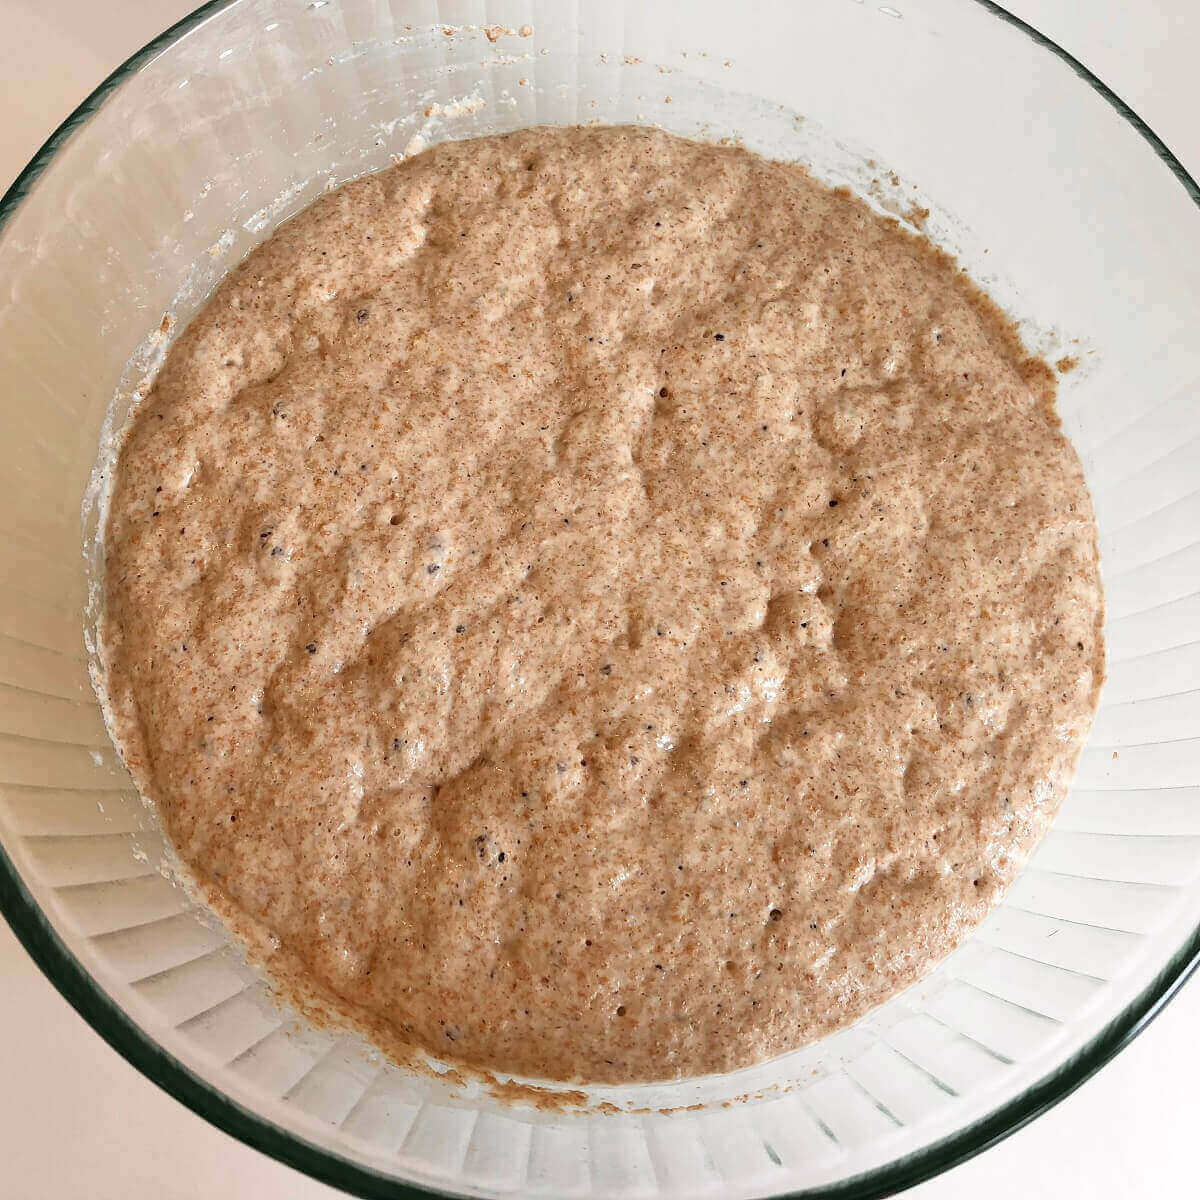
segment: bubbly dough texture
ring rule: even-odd
[[[236,269],[173,347],[120,452],[108,525],[104,649],[111,722],[127,761],[206,893],[298,997],[321,997],[399,1056],[410,1046],[471,1065],[561,1080],[630,1081],[726,1070],[785,1051],[847,1023],[924,973],[986,915],[1054,814],[1091,721],[1103,668],[1096,532],[1081,469],[1054,416],[1052,374],[945,254],[799,168],[642,128],[542,129],[442,146],[329,194],[288,224]]]

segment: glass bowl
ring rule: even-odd
[[[4,437],[0,441],[0,904],[34,959],[98,1032],[164,1089],[236,1137],[359,1196],[397,1197],[427,1190],[481,1196],[631,1197],[884,1196],[939,1171],[1006,1135],[1070,1091],[1126,1042],[1182,983],[1200,951],[1200,466],[1200,192],[1165,146],[1080,63],[993,4],[968,0],[821,1],[648,5],[632,0],[237,0],[206,5],[125,63],[52,137],[0,204],[0,354]],[[994,916],[931,976],[842,1033],[748,1071],[669,1084],[589,1089],[583,1107],[531,1107],[446,1075],[405,1073],[345,1031],[314,1028],[275,1005],[262,981],[176,875],[153,813],[139,800],[110,743],[88,679],[97,606],[97,505],[114,433],[171,339],[225,272],[281,221],[329,187],[431,143],[532,123],[651,122],[694,137],[731,137],[863,192],[878,208],[922,225],[1015,313],[1032,348],[1080,363],[1063,381],[1062,420],[1082,457],[1098,514],[1108,601],[1109,682],[1073,791],[1046,840]]]

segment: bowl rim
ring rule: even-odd
[[[25,950],[68,1003],[116,1052],[170,1096],[219,1129],[272,1158],[363,1200],[386,1200],[461,1194],[407,1182],[346,1158],[290,1132],[235,1101],[196,1074],[145,1033],[93,977],[60,936],[30,892],[11,858],[0,842],[0,910]],[[1002,1141],[1070,1095],[1146,1028],[1200,965],[1200,926],[1196,928],[1149,985],[1090,1041],[1062,1065],[995,1110],[958,1131],[902,1157],[839,1182],[776,1195],[776,1200],[882,1200],[942,1173]],[[201,24],[240,0],[208,0],[135,52],[102,81],[55,129],[0,199],[0,235],[43,171],[77,130],[91,118],[120,86],[151,60]],[[1136,131],[1200,209],[1200,186],[1166,144],[1130,106],[1085,65],[1061,45],[992,0],[970,1],[1060,60]]]

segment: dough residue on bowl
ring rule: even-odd
[[[981,920],[1011,881],[1060,803],[1094,711],[1104,663],[1095,525],[1080,466],[1055,417],[1053,371],[1025,353],[1010,324],[948,257],[848,193],[818,184],[801,168],[643,128],[540,129],[444,145],[329,194],[279,230],[232,274],[172,348],[120,451],[107,531],[103,651],[111,726],[130,768],[213,905],[255,945],[277,947],[266,966],[299,997],[319,996],[398,1056],[411,1047],[477,1067],[551,1079],[620,1082],[724,1071],[782,1052],[848,1023],[927,971]]]

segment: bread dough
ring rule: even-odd
[[[108,518],[104,650],[111,726],[128,764],[205,893],[297,998],[321,998],[398,1057],[411,1047],[467,1064],[556,1080],[633,1081],[728,1070],[790,1049],[847,1023],[927,971],[985,917],[1060,804],[1095,707],[1103,666],[1096,530],[1080,466],[1055,417],[1053,375],[951,259],[847,192],[820,185],[799,167],[645,128],[541,128],[438,147],[331,193],[289,222],[233,272],[172,348],[121,449]]]

